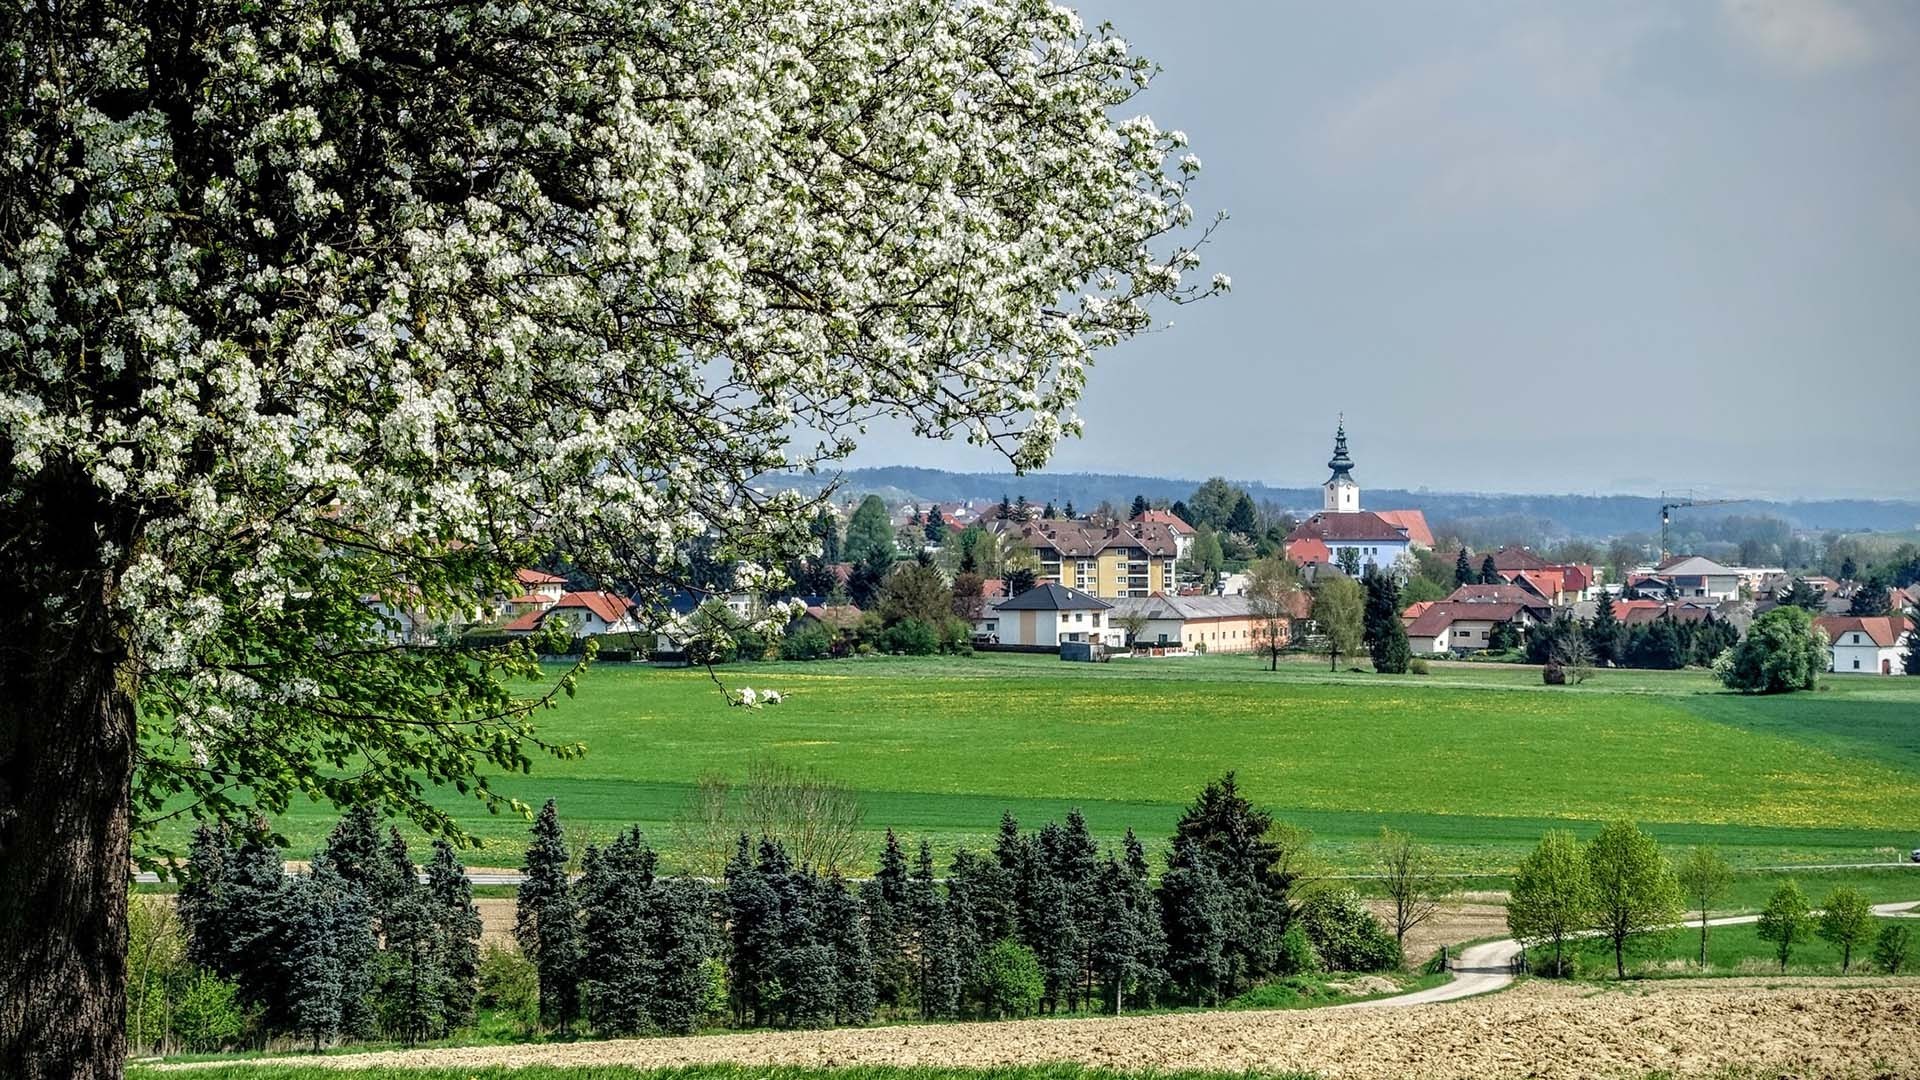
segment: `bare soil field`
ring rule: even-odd
[[[1409,931],[1403,946],[1408,967],[1417,968],[1438,952],[1442,945],[1458,945],[1466,942],[1507,936],[1506,892],[1474,892],[1462,894],[1442,905],[1433,917]],[[1391,930],[1393,911],[1391,901],[1371,899],[1366,902],[1370,911]]]
[[[305,1065],[463,1068],[544,1064],[658,1067],[692,1064],[997,1066],[1066,1061],[1117,1069],[1301,1070],[1335,1080],[1476,1080],[1638,1077],[1657,1071],[1677,1077],[1704,1076],[1737,1067],[1780,1078],[1920,1078],[1920,979],[1855,978],[1792,982],[1757,979],[1665,981],[1612,990],[1531,980],[1503,993],[1421,1008],[1397,1010],[1184,1013],[1141,1017],[908,1026],[811,1032],[784,1032],[508,1047],[444,1049],[291,1059]]]

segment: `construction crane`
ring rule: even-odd
[[[1706,499],[1696,499],[1690,493],[1683,495],[1676,494],[1672,496],[1663,491],[1661,495],[1661,549],[1660,556],[1662,563],[1671,555],[1670,546],[1670,533],[1671,513],[1674,509],[1703,507],[1742,503],[1750,500],[1734,498]]]

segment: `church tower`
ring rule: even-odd
[[[1324,486],[1323,510],[1331,512],[1357,512],[1360,508],[1360,495],[1358,485],[1350,475],[1353,464],[1348,452],[1343,413],[1337,429],[1334,453],[1327,466],[1332,470],[1332,474]]]

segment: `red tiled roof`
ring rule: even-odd
[[[851,626],[859,622],[863,612],[857,606],[850,604],[844,605],[808,605],[805,610],[806,614],[826,625],[838,628]]]
[[[1445,600],[1456,602],[1486,603],[1490,602],[1535,605],[1539,598],[1522,587],[1514,584],[1469,584],[1458,586]]]
[[[1655,601],[1632,601],[1630,608],[1616,602],[1616,618],[1623,625],[1635,625],[1650,624],[1668,616],[1677,622],[1702,622],[1713,614],[1710,609],[1689,604],[1671,604]]]
[[[1134,520],[1146,523],[1166,525],[1179,535],[1193,535],[1196,531],[1193,526],[1169,511],[1150,509]]]
[[[1531,605],[1515,603],[1465,602],[1437,601],[1421,613],[1407,628],[1408,637],[1435,637],[1457,621],[1477,621],[1508,622],[1518,617],[1521,612]]]
[[[566,584],[566,578],[532,569],[520,569],[515,571],[515,579],[524,587],[531,588],[539,585]]]
[[[529,633],[536,629],[546,613],[546,609],[534,609],[523,613],[507,623],[502,628],[503,632],[514,633]]]
[[[628,616],[633,606],[624,598],[604,591],[587,592],[568,592],[549,610],[578,609],[590,611],[604,622],[612,624]]]
[[[1549,565],[1544,559],[1524,547],[1515,545],[1506,545],[1490,553],[1484,553],[1472,560],[1477,567],[1490,555],[1497,571],[1506,572],[1544,569]]]
[[[1422,511],[1418,510],[1382,510],[1374,512],[1382,519],[1392,525],[1405,529],[1409,540],[1423,547],[1432,548],[1434,544],[1434,538]]]
[[[1419,601],[1407,606],[1402,613],[1402,619],[1409,623],[1418,619],[1420,615],[1433,606],[1434,601]]]
[[[1298,539],[1291,539],[1284,544],[1285,554],[1291,561],[1299,565],[1317,562],[1324,563],[1331,561],[1331,551],[1324,542],[1314,537],[1305,537]]]
[[[1838,642],[1843,634],[1858,632],[1865,635],[1877,646],[1885,648],[1899,644],[1901,637],[1909,629],[1909,621],[1903,616],[1821,616],[1814,620],[1815,624],[1826,631],[1831,641]]]
[[[987,578],[982,581],[982,597],[988,599],[1006,596],[1006,581],[1002,578]]]
[[[1108,548],[1139,548],[1156,557],[1174,557],[1177,552],[1177,538],[1172,528],[1166,524],[1147,522],[1129,522],[1124,525],[1108,527],[1077,520],[1045,519],[1021,524],[1017,530],[1009,533],[1010,537],[1036,549],[1050,549],[1065,557],[1091,557]]]
[[[1387,542],[1406,542],[1409,538],[1406,530],[1388,521],[1377,513],[1369,511],[1324,511],[1315,514],[1299,525],[1289,537],[1288,541],[1311,538],[1325,541],[1348,542],[1380,541]]]

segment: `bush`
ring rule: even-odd
[[[1044,982],[1039,962],[1031,949],[1010,939],[1001,939],[988,951],[982,962],[981,977],[981,994],[983,1011],[989,1018],[1030,1016],[1036,1011],[1044,993]]]
[[[1276,973],[1286,976],[1315,974],[1324,970],[1321,959],[1300,923],[1296,921],[1282,935],[1279,942],[1276,960]]]
[[[1431,669],[1428,661],[1421,658],[1413,658],[1409,662],[1407,671],[1411,674],[1420,675],[1429,675]]]
[[[924,621],[908,617],[888,627],[881,633],[878,646],[881,651],[900,655],[919,656],[933,655],[939,651],[940,642],[934,628]]]
[[[1568,679],[1565,669],[1557,662],[1550,661],[1542,669],[1542,680],[1545,685],[1558,686],[1566,685]]]
[[[235,984],[203,970],[186,983],[172,1017],[174,1035],[185,1049],[198,1052],[218,1051],[231,1047],[248,1027],[249,1019],[238,998],[238,989]]]
[[[1366,910],[1353,890],[1323,890],[1312,894],[1302,903],[1295,919],[1329,971],[1376,972],[1398,969],[1402,961],[1401,947],[1383,925]]]
[[[539,1024],[539,994],[537,969],[533,963],[515,949],[490,944],[483,952],[478,969],[480,988],[477,1004],[483,1008],[491,1009],[509,1019],[526,1032],[536,1030]]]
[[[780,645],[781,659],[789,661],[802,661],[824,659],[832,654],[833,638],[826,628],[816,622],[809,623],[787,634]]]
[[[1876,940],[1873,953],[1874,962],[1888,974],[1897,974],[1909,966],[1911,953],[1911,928],[1900,924],[1888,924],[1881,929]]]
[[[969,656],[973,655],[972,628],[971,623],[957,617],[949,617],[943,621],[940,631],[940,648],[943,653],[958,656]]]

